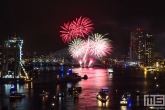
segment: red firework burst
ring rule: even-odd
[[[85,35],[90,35],[88,34],[92,33],[93,29],[92,25],[93,27],[93,25],[92,21],[88,18],[86,17],[82,18],[81,16],[80,18],[76,18],[76,20],[72,22],[75,30],[74,29],[74,34],[77,36],[81,37],[85,37]]]
[[[76,20],[72,22],[65,23],[63,24],[65,25],[60,27],[64,30],[60,31],[62,39],[65,43],[68,43],[72,41],[72,39],[80,37],[83,37],[84,39],[85,35],[90,35],[88,34],[92,33],[93,29],[92,25],[93,27],[93,23],[92,22],[89,18],[85,17],[84,18],[82,17],[78,18],[76,18]]]
[[[74,28],[72,24],[69,22],[68,23],[64,23],[64,26],[59,26],[64,30],[59,32],[61,32],[61,35],[59,36],[61,36],[63,41],[66,43],[67,41],[67,43],[71,42],[72,38],[74,38],[74,36],[75,36],[73,32],[74,32]]]

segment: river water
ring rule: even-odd
[[[53,83],[35,83],[17,84],[17,91],[26,94],[26,97],[18,100],[9,100],[9,96],[10,94],[9,90],[12,84],[0,84],[0,109],[4,106],[8,106],[9,110],[148,110],[148,107],[145,107],[144,104],[143,95],[140,95],[138,98],[136,95],[136,91],[139,90],[141,94],[156,94],[155,89],[157,83],[160,87],[161,94],[165,94],[165,85],[164,81],[165,77],[164,73],[144,73],[138,69],[128,69],[123,72],[120,67],[114,67],[114,74],[109,74],[106,68],[95,68],[72,68],[72,71],[77,73],[81,76],[88,75],[88,80],[82,80],[78,82],[71,82],[59,84]],[[60,73],[62,67],[46,67],[42,69],[42,70],[37,80],[45,81],[54,80],[56,79],[58,74],[60,77],[64,76],[69,68],[64,67],[64,73]],[[103,87],[109,89],[109,98],[110,100],[106,103],[102,103],[96,100],[96,95]],[[128,107],[120,105],[120,98],[124,92],[130,92],[132,95],[132,105]],[[67,93],[68,88],[74,86],[82,87],[82,92],[81,92],[78,100],[74,100],[73,96],[68,96]],[[53,98],[59,90],[63,91],[65,94],[65,98]],[[39,95],[43,90],[49,92],[48,97],[41,96]]]

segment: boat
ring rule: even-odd
[[[109,74],[112,74],[114,72],[113,69],[112,65],[107,65],[107,69]]]
[[[98,99],[96,100],[100,100],[102,103],[106,103],[109,99],[108,93],[108,89],[101,89],[100,93],[99,91],[96,97]]]
[[[60,91],[59,90],[56,96],[57,97],[64,97],[64,92]]]
[[[25,98],[25,94],[24,93],[20,93],[14,92],[15,93],[11,93],[9,97],[11,99],[12,99]]]
[[[82,76],[82,79],[87,80],[88,78],[87,74],[86,76],[85,74],[83,78]]]
[[[59,83],[62,82],[75,81],[79,81],[83,78],[77,74],[79,73],[73,73],[68,75],[67,75],[63,78],[56,79],[58,80],[55,82]]]
[[[48,96],[49,94],[50,93],[43,90],[43,92],[38,95],[43,96]]]
[[[68,89],[68,95],[73,95],[76,90],[79,94],[80,93],[82,92],[82,87],[72,87]]]
[[[74,95],[73,93],[74,99],[75,99],[79,98],[79,94],[78,91],[74,91]]]
[[[110,74],[114,73],[113,72],[113,68],[108,68],[109,75]]]
[[[155,90],[157,94],[160,92],[159,85],[157,83],[156,88],[156,90]]]
[[[19,93],[17,92],[15,87],[14,84],[12,84],[10,90],[10,94],[9,98],[12,99],[25,98],[25,94],[23,93]]]
[[[126,105],[126,106],[131,104],[131,94],[127,92],[123,94],[121,99],[120,102],[121,105]]]
[[[140,96],[140,93],[138,89],[136,92],[137,97],[138,96]]]

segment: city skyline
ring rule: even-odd
[[[63,42],[60,36],[60,26],[69,21],[71,21],[81,16],[88,17],[93,21],[94,25],[94,33],[98,33],[103,34],[109,33],[107,37],[113,41],[114,52],[120,52],[125,54],[129,51],[130,33],[132,30],[136,30],[136,28],[146,29],[150,31],[153,36],[155,40],[155,51],[164,52],[163,47],[165,47],[165,42],[164,44],[165,36],[165,18],[163,14],[165,8],[162,1],[158,1],[152,2],[147,0],[143,1],[130,1],[126,2],[103,0],[105,1],[96,1],[92,0],[88,1],[77,1],[73,0],[72,2],[66,1],[47,1],[41,0],[29,1],[9,0],[7,1],[1,1],[0,4],[1,9],[0,10],[1,15],[0,22],[0,30],[1,42],[9,38],[7,36],[13,36],[16,32],[17,36],[24,40],[23,51],[26,52],[49,53],[50,51],[54,52],[62,49],[69,46]]]

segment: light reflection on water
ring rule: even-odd
[[[9,99],[9,90],[11,86],[11,84],[7,84],[1,85],[0,86],[1,93],[4,93],[3,98],[1,98],[0,102],[0,108],[4,105],[8,105],[10,109],[15,108],[18,110],[49,110],[53,109],[60,110],[110,110],[108,109],[115,110],[131,110],[131,108],[126,108],[126,106],[120,106],[119,103],[122,94],[127,91],[131,92],[133,94],[135,93],[137,89],[141,92],[141,91],[146,94],[150,92],[154,88],[155,90],[155,83],[157,83],[159,76],[156,81],[155,78],[154,80],[155,74],[145,74],[140,72],[137,74],[133,72],[129,75],[128,73],[122,73],[118,72],[111,74],[108,73],[107,69],[101,68],[72,68],[73,72],[79,73],[80,76],[88,75],[88,79],[87,80],[83,80],[83,79],[79,82],[75,83],[71,82],[69,82],[65,84],[49,84],[35,85],[31,83],[17,85],[17,88],[18,92],[22,92],[26,94],[26,98],[12,102]],[[99,101],[96,100],[96,96],[99,91],[99,90],[104,87],[110,88],[109,89],[109,96],[110,100],[107,103],[103,104]],[[73,85],[77,86],[82,87],[82,94],[81,92],[78,100],[74,100],[72,96],[68,96],[67,93],[68,88],[72,87]],[[55,72],[58,68],[56,67],[49,67],[51,68],[46,68],[45,76],[39,79],[53,80],[52,79],[57,77],[57,74],[53,72],[49,72],[52,68]],[[136,96],[134,101],[133,106],[138,106],[143,105],[142,97],[137,98]],[[56,94],[59,90],[63,90],[65,93],[65,97],[63,98],[54,98]],[[50,96],[49,94],[48,97],[41,97],[40,98],[39,93],[44,89],[50,92]],[[68,69],[64,69],[65,75]],[[163,83],[160,87],[164,87]],[[42,75],[42,70],[41,73]],[[132,78],[127,78],[130,77]],[[145,109],[144,107],[143,110]]]
[[[105,102],[107,103],[102,103],[102,102],[98,100],[97,103],[99,108],[100,107],[108,107],[109,105],[109,101]]]
[[[79,73],[80,76],[88,75],[88,80],[83,81],[85,80],[83,80],[80,82],[79,83],[80,86],[84,88],[89,88],[98,87],[96,88],[100,89],[105,86],[108,86],[108,77],[109,75],[107,69],[102,69],[86,68],[76,68],[72,70],[78,73]]]

